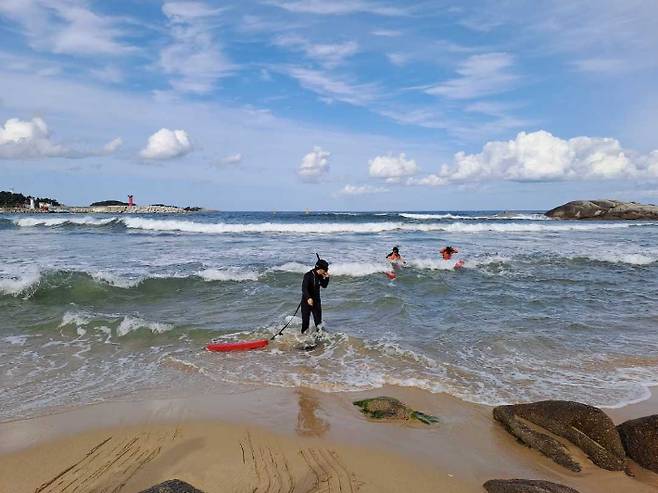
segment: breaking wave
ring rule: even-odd
[[[78,218],[27,218],[15,219],[14,223],[20,227],[42,227],[81,226],[101,227],[113,225],[121,225],[130,230],[208,234],[337,234],[342,233],[373,234],[397,231],[420,232],[479,233],[483,232],[506,233],[558,232],[573,231],[589,231],[607,229],[620,229],[644,226],[656,226],[652,223],[600,223],[560,222],[548,220],[544,223],[512,222],[503,223],[481,222],[457,222],[447,223],[438,221],[418,222],[387,221],[377,222],[315,222],[299,223],[271,222],[250,223],[202,222],[172,219],[155,219],[138,217],[132,218],[112,218],[100,219],[92,217]],[[503,218],[510,221],[515,218]]]
[[[514,213],[504,214],[482,215],[457,215],[449,213],[442,214],[420,213],[401,213],[398,215],[406,219],[419,220],[508,220],[506,221],[516,220],[551,221],[551,219],[541,214],[530,214]]]

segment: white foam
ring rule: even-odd
[[[24,292],[30,288],[37,285],[41,279],[41,273],[37,266],[15,276],[0,278],[0,294],[18,295]]]
[[[239,282],[244,281],[254,281],[258,280],[258,273],[251,270],[243,270],[235,268],[226,268],[220,269],[214,268],[210,268],[197,272],[197,275],[206,281],[235,281]]]
[[[618,264],[643,265],[647,265],[658,262],[658,256],[656,255],[652,256],[643,254],[627,254],[611,253],[613,252],[596,254],[589,252],[583,257],[594,261],[599,261]],[[578,254],[569,258],[579,258]]]
[[[128,228],[154,231],[217,234],[264,233],[299,234],[378,233],[394,231],[440,231],[460,233],[469,233],[492,232],[510,233],[578,231],[589,231],[601,229],[618,229],[649,224],[650,223],[636,223],[632,225],[627,223],[584,223],[546,221],[546,224],[507,223],[501,224],[493,224],[489,222],[471,223],[456,222],[447,224],[441,223],[411,223],[396,221],[365,223],[341,223],[319,222],[297,223],[205,223],[182,220],[163,220],[143,218],[122,218],[121,220]]]
[[[17,345],[22,346],[26,343],[29,336],[25,335],[18,335],[14,336],[8,336],[3,338],[2,341],[12,345]]]
[[[137,317],[125,316],[119,325],[116,330],[117,336],[121,337],[143,328],[150,330],[153,334],[160,334],[172,329],[173,325],[157,322],[150,322]]]
[[[585,224],[579,223],[559,223],[553,222],[549,224],[536,224],[514,223],[497,224],[485,223],[479,223],[467,224],[459,222],[455,222],[441,227],[440,230],[448,232],[467,233],[493,232],[508,233],[558,232],[571,231],[592,231],[602,229],[622,229],[631,227],[633,225],[626,223],[616,223],[612,224],[592,223]]]
[[[409,260],[408,264],[418,269],[435,270],[454,270],[455,266],[459,259],[453,258],[449,260],[445,260],[439,257],[435,258],[424,258]]]
[[[453,219],[463,219],[476,218],[474,217],[468,216],[454,215],[449,213],[443,214],[429,214],[407,213],[400,213],[399,216],[409,219],[420,220],[430,220]]]
[[[85,225],[102,226],[116,221],[117,217],[103,218],[102,219],[89,216],[75,217],[68,216],[66,217],[31,217],[14,219],[13,223],[20,227],[51,226],[59,226],[67,224]]]
[[[378,273],[382,273],[390,270],[390,266],[385,262],[338,262],[330,264],[330,275],[336,276],[362,277]],[[298,273],[305,273],[310,269],[309,265],[295,262],[289,262],[275,267],[271,270]]]
[[[145,279],[141,278],[135,278],[123,277],[117,274],[111,272],[101,271],[97,271],[90,274],[92,278],[98,281],[104,282],[111,285],[115,287],[124,288],[131,288],[137,286]]]
[[[546,221],[552,221],[552,219],[547,217],[542,214],[530,214],[514,213],[479,216],[469,215],[455,215],[450,213],[440,214],[401,213],[400,216],[408,219],[421,220],[442,220],[446,219],[457,220],[519,220]]]
[[[477,258],[466,258],[464,265],[467,268],[472,268],[494,264],[509,263],[513,261],[512,257],[508,257],[497,255],[493,255],[485,257]]]
[[[58,326],[63,327],[69,325],[74,325],[77,327],[85,326],[92,320],[92,316],[88,314],[77,311],[66,311],[62,317],[62,320]]]

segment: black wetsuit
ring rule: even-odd
[[[329,279],[318,275],[313,268],[303,276],[302,287],[301,314],[302,316],[302,333],[306,332],[309,326],[311,312],[313,315],[314,323],[316,327],[322,322],[322,311],[321,304],[320,289],[328,287]],[[313,301],[313,307],[309,306],[308,301],[310,297]]]

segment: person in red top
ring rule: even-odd
[[[443,259],[446,260],[450,260],[454,254],[459,253],[457,249],[452,247],[453,246],[446,246],[440,250],[440,254],[441,254]]]
[[[392,252],[387,255],[385,258],[391,262],[404,261],[399,253],[399,249],[396,245],[394,248],[393,246]]]

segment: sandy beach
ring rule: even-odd
[[[580,473],[571,473],[536,452],[521,445],[491,418],[491,407],[466,403],[450,396],[391,386],[377,391],[329,394],[303,389],[233,387],[208,394],[175,399],[150,398],[137,401],[121,401],[81,407],[55,414],[0,424],[0,492],[36,492],[109,491],[138,492],[165,480],[179,478],[208,493],[232,491],[353,491],[482,492],[485,480],[503,478],[541,479],[564,484],[584,493],[645,492],[658,491],[658,476],[633,466],[634,478],[622,472],[603,471],[585,459],[588,466]],[[361,415],[351,401],[378,395],[395,396],[414,408],[440,417],[438,425],[370,421]],[[656,411],[656,398],[620,409],[607,410],[616,423]]]

